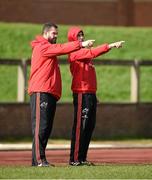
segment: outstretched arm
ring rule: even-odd
[[[83,42],[75,41],[62,44],[49,44],[48,46],[48,44],[45,46],[43,46],[43,55],[46,56],[50,56],[48,57],[54,56],[58,56],[70,53],[77,50],[81,49],[83,47],[89,47],[90,45],[92,46],[95,40],[88,40]]]
[[[125,41],[120,41],[116,42],[109,44],[109,48],[111,49],[112,48],[118,48],[122,47],[122,46]]]
[[[74,61],[78,60],[83,61],[90,59],[92,59],[98,56],[100,56],[100,55],[105,53],[109,51],[109,49],[110,49],[108,44],[105,44],[98,46],[94,48],[88,48],[90,49],[86,48],[82,48],[79,50],[71,53],[69,57],[70,57],[69,59],[70,61]]]
[[[105,44],[98,46],[94,48],[90,48],[93,46],[94,45],[90,43],[89,46],[90,47],[89,49],[85,48],[83,48],[70,54],[69,62],[70,61],[72,61],[70,62],[78,60],[83,61],[90,59],[92,59],[101,55],[107,52],[111,49],[114,48],[119,48],[123,46],[121,45],[125,42],[123,41],[117,41],[119,42],[115,42],[110,44]]]

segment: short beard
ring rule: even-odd
[[[58,40],[56,38],[52,39],[50,38],[48,39],[49,43],[54,44],[56,44],[56,40]]]

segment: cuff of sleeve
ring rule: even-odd
[[[82,44],[81,40],[80,42],[79,40],[79,44],[81,48],[83,47]]]
[[[108,52],[110,49],[112,48],[110,48],[108,43],[105,43],[107,44],[103,44],[105,45],[105,48]]]

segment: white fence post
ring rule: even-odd
[[[17,94],[17,101],[19,102],[23,102],[25,101],[26,89],[25,90],[26,86],[26,80],[27,68],[26,61],[24,60],[22,60],[22,62],[18,67],[18,78],[17,87],[18,85]]]
[[[140,99],[140,95],[139,91],[140,85],[140,71],[139,62],[140,61],[136,60],[134,61],[134,65],[131,66],[131,102],[136,103],[138,103]]]

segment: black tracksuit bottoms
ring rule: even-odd
[[[48,93],[33,93],[30,97],[31,112],[32,126],[33,143],[32,146],[32,164],[33,166],[37,166],[42,160],[46,160],[45,150],[47,145],[48,139],[51,133],[53,124],[54,117],[56,109],[56,105],[57,99],[52,95]]]
[[[85,161],[86,159],[90,141],[92,136],[93,131],[95,127],[96,119],[96,113],[97,101],[96,94],[90,93],[84,93],[86,94],[78,93],[74,93],[73,95],[74,115],[74,119],[72,131],[71,144],[70,158],[70,162],[75,162],[80,161],[78,162]]]

